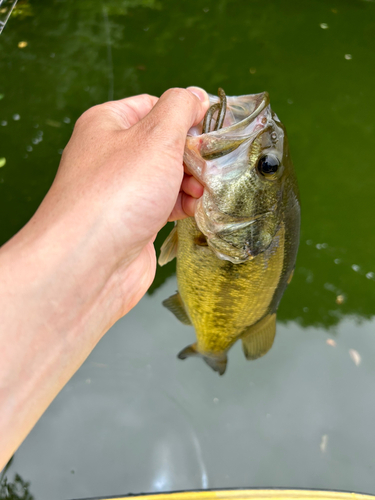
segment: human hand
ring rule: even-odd
[[[0,316],[0,349],[3,355],[0,370],[0,443],[0,469],[2,468],[55,396],[83,362],[100,339],[115,321],[128,312],[146,292],[154,277],[156,262],[153,240],[166,221],[193,215],[195,202],[202,194],[203,188],[196,180],[184,173],[183,154],[186,136],[190,127],[200,122],[209,106],[208,96],[203,90],[194,88],[200,99],[188,90],[178,89],[169,90],[159,98],[144,95],[96,106],[82,115],[64,152],[54,183],[39,208],[27,225],[0,250],[0,300],[3,306]]]
[[[194,215],[196,201],[203,193],[203,186],[194,178],[183,171],[183,153],[188,129],[202,120],[210,104],[205,90],[193,87],[189,90],[172,89],[163,94],[160,99],[146,94],[100,105],[86,111],[77,122],[71,139],[65,149],[55,181],[39,213],[42,218],[58,218],[68,210],[76,213],[79,220],[86,222],[86,228],[96,232],[98,248],[91,250],[91,257],[100,255],[116,269],[122,305],[116,315],[116,319],[130,310],[144,294],[152,282],[157,267],[153,242],[157,233],[168,220],[175,220]]]

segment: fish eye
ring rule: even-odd
[[[280,165],[280,161],[276,156],[271,154],[267,154],[267,155],[262,156],[259,160],[257,165],[259,173],[263,176],[269,178],[273,178],[279,169]]]

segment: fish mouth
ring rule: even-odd
[[[261,129],[272,120],[272,112],[270,106],[270,98],[268,92],[264,92],[257,94],[250,94],[243,96],[238,96],[227,97],[227,108],[223,128],[202,134],[202,122],[190,129],[187,135],[184,156],[184,161],[194,175],[202,180],[203,173],[208,162],[229,154],[239,148],[242,144],[247,143],[255,139]],[[211,104],[216,104],[220,101],[218,97],[209,94]]]
[[[226,98],[228,103],[227,108],[232,114],[233,123],[228,126],[215,131],[216,130],[201,135],[208,136],[214,136],[218,138],[229,133],[237,133],[243,130],[258,117],[261,112],[270,104],[270,98],[268,92],[264,92],[257,94],[251,94],[239,97],[234,96]],[[210,96],[210,104],[216,104],[218,101],[218,96]]]

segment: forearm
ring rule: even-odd
[[[78,120],[71,139],[64,152],[54,184],[32,220],[9,242],[0,251],[0,416],[0,470],[53,399],[82,363],[102,336],[114,322],[129,311],[144,295],[152,282],[156,268],[156,259],[152,241],[156,234],[169,218],[173,220],[193,215],[196,201],[202,194],[203,187],[192,177],[183,178],[183,151],[188,130],[202,120],[209,104],[208,95],[201,89],[192,87],[191,91],[171,88],[159,99],[144,95],[104,104],[90,109]]]
[[[73,211],[55,218],[54,223],[49,225],[47,216],[42,212],[47,209],[43,205],[33,219],[9,242],[0,251],[0,300],[2,305],[0,331],[0,470],[53,399],[86,358],[100,338],[117,318],[119,314],[117,273],[113,271],[113,266],[109,259],[103,262],[100,258],[95,223],[89,223]]]

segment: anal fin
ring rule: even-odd
[[[245,330],[242,337],[242,346],[246,359],[250,360],[254,360],[266,354],[272,346],[274,341],[276,330],[276,313],[268,315],[264,318]]]
[[[160,254],[158,261],[159,266],[163,266],[172,260],[177,256],[178,240],[177,229],[177,225],[175,225],[170,234],[169,234],[161,247]]]
[[[171,296],[167,299],[162,302],[163,305],[176,316],[176,318],[180,320],[183,324],[188,325],[192,324],[190,319],[187,313],[183,302],[178,291],[176,294]]]

